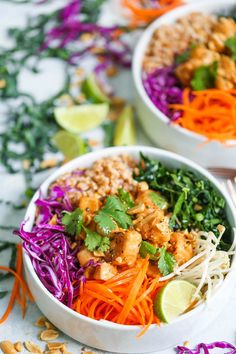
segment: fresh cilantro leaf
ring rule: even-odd
[[[191,81],[191,85],[193,89],[197,91],[199,90],[203,90],[207,89],[212,88],[215,86],[215,82],[217,75],[218,67],[218,63],[216,60],[215,62],[208,66],[201,66],[195,70],[193,78]]]
[[[191,43],[193,44],[190,44],[189,48],[182,53],[176,56],[175,61],[176,64],[179,65],[185,62],[189,59],[191,55],[191,51],[195,48],[196,48],[196,44],[195,43]]]
[[[103,237],[96,232],[84,227],[85,233],[86,231],[85,245],[90,252],[97,250],[98,251],[105,252],[109,250],[110,244],[110,239],[106,236]]]
[[[179,65],[187,61],[190,57],[191,51],[187,50],[182,53],[176,56],[175,61],[176,64]]]
[[[126,229],[132,225],[132,220],[130,216],[126,214],[126,209],[119,198],[116,196],[109,196],[107,199],[105,204],[95,217],[94,219],[96,223],[98,223],[103,232],[108,234],[110,232],[116,228],[116,222],[121,228]]]
[[[232,57],[233,60],[236,61],[236,36],[228,38],[225,42],[225,46],[230,50]]]
[[[134,206],[134,202],[130,194],[131,193],[126,192],[124,189],[119,189],[118,191],[118,195],[125,209],[127,210],[133,207]]]
[[[165,276],[169,274],[173,271],[175,262],[174,256],[170,253],[168,251],[167,252],[165,247],[163,247],[159,249],[160,257],[158,263],[158,267],[163,276]]]
[[[109,234],[112,230],[116,229],[116,224],[115,222],[106,211],[100,210],[98,214],[95,216],[94,221],[99,224],[99,226],[105,234]]]
[[[101,239],[101,241],[99,247],[99,251],[103,252],[107,252],[109,250],[110,246],[110,241],[109,237],[105,236],[104,235]]]
[[[69,235],[74,236],[80,233],[82,228],[83,220],[83,213],[81,209],[79,207],[72,212],[64,211],[64,214],[62,218],[62,223],[65,227],[65,230]]]
[[[150,192],[149,195],[149,196],[153,203],[159,207],[161,209],[167,209],[168,207],[168,203],[166,199],[162,196],[154,192]]]

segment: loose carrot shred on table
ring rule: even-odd
[[[140,333],[139,336],[145,333],[151,324],[160,324],[159,319],[154,315],[153,306],[153,299],[159,289],[164,286],[167,282],[160,282],[159,277],[151,278],[147,276],[147,271],[149,263],[148,257],[143,260],[139,260],[135,267],[127,270],[123,270],[118,274],[107,281],[93,280],[87,280],[83,286],[83,291],[79,297],[74,302],[73,309],[79,313],[97,320],[106,320],[121,324],[132,325],[139,325],[144,327]],[[128,278],[129,279],[128,283],[124,280]]]
[[[129,17],[131,22],[131,26],[145,25],[162,15],[180,5],[184,3],[182,0],[156,0],[156,7],[144,7],[141,1],[139,0],[122,0],[122,3],[123,7],[128,9],[129,13]]]
[[[24,279],[23,275],[22,258],[22,246],[17,244],[16,270],[15,271],[12,269],[8,267],[4,266],[0,266],[0,270],[3,271],[13,274],[15,278],[11,294],[7,308],[5,312],[1,318],[0,319],[0,324],[4,323],[6,321],[10,314],[14,306],[16,299],[22,310],[22,314],[24,318],[26,310],[26,301],[27,295],[31,302],[32,300],[33,302],[33,298]]]
[[[211,89],[200,91],[195,91],[191,93],[192,97],[190,100],[190,91],[188,88],[183,91],[183,104],[171,104],[170,108],[177,110],[182,111],[182,116],[172,124],[177,124],[187,129],[202,135],[206,137],[209,141],[216,140],[228,146],[234,146],[228,140],[236,140],[236,90],[230,90],[226,91],[215,89]]]

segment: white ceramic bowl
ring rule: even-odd
[[[236,167],[236,140],[231,142],[235,147],[225,147],[221,144],[217,142],[211,142],[200,147],[198,146],[207,140],[204,137],[198,134],[185,129],[179,126],[168,124],[170,119],[157,109],[149,98],[142,83],[142,67],[143,57],[153,33],[156,29],[164,24],[172,24],[179,18],[195,11],[206,13],[222,13],[236,5],[235,0],[216,0],[195,2],[178,8],[161,17],[152,23],[144,32],[140,38],[135,50],[132,63],[132,68],[135,91],[135,101],[139,119],[144,130],[151,140],[158,146],[183,155],[197,162],[203,166],[208,167],[213,166]]]
[[[151,326],[145,335],[138,339],[135,337],[140,331],[140,327],[136,326],[132,326],[120,325],[105,321],[98,321],[91,319],[79,314],[68,308],[53,297],[40,281],[33,268],[31,261],[25,251],[24,253],[24,262],[26,277],[31,291],[39,308],[48,319],[58,328],[73,338],[87,345],[103,350],[122,353],[141,353],[164,350],[177,344],[181,344],[187,339],[189,339],[207,326],[218,314],[223,307],[228,298],[228,294],[232,286],[235,273],[232,271],[227,275],[222,285],[211,299],[208,305],[203,304],[197,307],[192,311],[181,316],[168,325],[164,324],[159,327],[155,325]],[[209,180],[222,195],[225,199],[227,204],[227,214],[232,227],[236,226],[236,219],[234,207],[229,196],[221,190],[220,184],[205,170],[189,160],[170,152],[149,147],[139,146],[134,147],[120,147],[110,148],[87,154],[76,159],[68,163],[60,168],[54,173],[41,185],[40,189],[43,196],[47,195],[47,191],[50,184],[59,176],[76,168],[89,167],[94,162],[103,157],[126,153],[138,158],[140,151],[152,158],[158,160],[171,167],[184,167],[195,172],[201,176]],[[33,225],[35,217],[35,201],[39,195],[38,191],[33,198],[27,210],[25,229],[29,232]],[[234,239],[232,232],[232,240]]]

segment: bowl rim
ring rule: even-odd
[[[194,11],[199,11],[207,14],[207,9],[212,10],[214,15],[214,8],[218,6],[226,6],[235,5],[235,0],[215,0],[213,4],[213,2],[206,3],[205,0],[200,0],[196,3],[188,3],[182,6],[176,8],[172,10],[158,18],[149,25],[144,31],[141,35],[135,47],[135,48],[132,60],[132,75],[135,87],[145,105],[149,108],[156,118],[169,125],[171,129],[173,129],[195,140],[200,144],[204,144],[208,141],[206,136],[200,134],[175,124],[171,124],[170,119],[154,105],[147,93],[144,87],[142,80],[142,62],[145,51],[153,33],[156,29],[163,25],[167,25],[172,24],[179,18],[188,14]],[[230,146],[235,146],[236,142],[236,139],[232,139],[230,140],[226,140],[226,143]],[[214,142],[222,145],[219,141],[213,140],[208,143]]]
[[[24,220],[25,231],[31,231],[35,217],[35,202],[41,194],[40,189],[46,189],[59,176],[67,172],[69,172],[84,165],[91,165],[87,162],[93,158],[97,160],[106,157],[113,156],[125,153],[133,155],[141,152],[156,155],[156,158],[166,158],[185,165],[211,182],[214,187],[216,188],[226,201],[226,205],[233,217],[233,222],[236,227],[236,210],[230,197],[224,189],[222,189],[220,184],[211,173],[196,163],[175,153],[152,147],[137,145],[138,146],[126,147],[112,147],[88,153],[72,160],[54,171],[40,186],[29,203]],[[23,256],[24,264],[34,281],[44,294],[47,297],[58,306],[61,310],[78,319],[100,327],[111,328],[121,331],[128,330],[135,332],[140,331],[140,325],[128,325],[118,324],[104,320],[95,320],[80,314],[63,304],[50,293],[42,283],[33,267],[32,263],[28,254],[23,247]],[[160,324],[163,326],[171,325],[182,321],[203,310],[207,305],[205,301],[192,310],[178,317],[169,324]],[[234,276],[234,271],[236,275],[236,267],[232,267],[236,264],[236,256],[232,258],[231,269],[227,274],[223,282],[212,296],[209,303],[220,290],[221,292]],[[236,244],[236,233],[234,232],[233,244]],[[152,329],[157,326],[153,323],[148,330]],[[233,232],[235,226],[231,226]]]

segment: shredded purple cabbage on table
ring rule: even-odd
[[[45,40],[40,50],[56,47],[63,48],[73,45],[75,49],[70,56],[69,61],[72,65],[76,65],[81,57],[87,54],[99,55],[106,58],[106,62],[118,64],[124,67],[130,67],[131,61],[131,51],[129,45],[122,40],[120,35],[116,35],[120,28],[119,26],[106,27],[93,23],[83,22],[83,15],[81,14],[82,4],[81,0],[71,0],[60,12],[60,21],[58,25],[48,30]],[[89,33],[90,39],[85,41],[81,41],[81,35]]]
[[[30,232],[25,230],[25,222],[22,223],[20,229],[14,232],[17,235],[23,240],[23,246],[30,257],[33,266],[39,278],[43,284],[52,295],[68,307],[72,307],[73,299],[79,295],[79,290],[81,282],[85,282],[85,277],[84,273],[86,268],[90,266],[95,266],[99,265],[92,260],[84,267],[80,267],[79,263],[76,256],[81,244],[73,250],[66,235],[61,221],[64,211],[71,211],[72,207],[67,194],[72,189],[69,187],[65,190],[58,186],[54,186],[49,192],[46,198],[40,196],[35,203],[38,208],[39,212],[37,216],[35,224]],[[57,216],[57,223],[55,226],[49,223],[55,213]],[[81,175],[84,171],[74,171],[75,174]]]
[[[236,354],[236,347],[233,345],[227,342],[223,341],[217,341],[209,344],[201,343],[197,345],[195,349],[190,349],[184,346],[179,346],[176,348],[178,354],[210,354],[210,352],[211,350],[216,348],[223,349],[228,349],[231,351],[222,351],[222,354]]]
[[[175,75],[173,66],[170,66],[157,69],[151,73],[144,73],[143,78],[143,84],[146,91],[153,104],[172,121],[177,120],[181,115],[181,111],[172,110],[169,106],[169,104],[182,104],[182,99],[183,89],[179,80]]]

